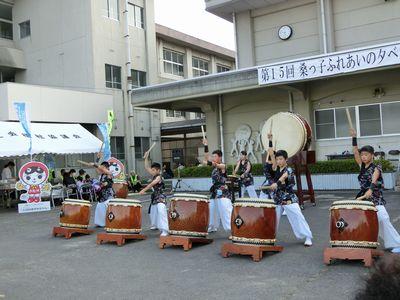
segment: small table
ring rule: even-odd
[[[0,183],[0,191],[4,192],[3,199],[3,208],[8,207],[10,207],[11,201],[11,193],[15,191],[15,183]]]

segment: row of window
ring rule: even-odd
[[[163,59],[164,73],[170,74],[182,77],[184,76],[184,54],[179,52],[164,48],[163,51]],[[208,75],[210,71],[209,68],[209,61],[200,58],[194,57],[192,59],[192,66],[193,76],[196,77]],[[217,71],[218,73],[230,71],[229,66],[217,65]]]
[[[131,3],[128,3],[128,25],[144,29],[144,11],[142,7],[135,5]],[[120,17],[119,10],[119,1],[117,0],[102,0],[103,2],[103,16],[112,19],[119,21]]]
[[[107,64],[106,63],[105,68],[106,87],[111,88],[121,89],[122,83],[121,78],[121,67]],[[132,87],[135,88],[146,86],[146,72],[135,70],[131,70],[132,76]]]
[[[367,105],[363,105],[351,107],[346,107],[349,109],[354,125],[357,129],[358,135],[362,137],[387,135],[400,134],[400,128],[398,120],[400,113],[400,102],[390,102],[388,103],[382,103]],[[349,128],[346,113],[346,108],[334,108],[335,109],[315,110],[316,138],[319,139],[331,139],[349,137]]]
[[[184,117],[185,115],[185,113],[181,111],[173,110],[166,110],[166,116],[169,117],[176,117],[174,118]],[[204,113],[196,112],[195,113],[195,119],[201,119],[205,118],[205,117]]]

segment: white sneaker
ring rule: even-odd
[[[156,226],[152,226],[151,225],[150,230],[157,230],[157,227]]]
[[[400,253],[400,247],[396,247],[390,250],[392,251],[390,252],[395,253]]]
[[[162,231],[160,235],[161,236],[168,236],[168,231]]]
[[[217,232],[217,228],[208,228],[208,233]]]
[[[311,238],[306,238],[305,243],[304,241],[304,246],[307,247],[311,247],[312,246],[312,242]]]

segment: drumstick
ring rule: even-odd
[[[92,167],[94,166],[90,163],[84,161],[78,160],[77,161],[77,162],[83,165],[89,166]]]
[[[353,129],[354,130],[352,121],[349,109],[347,108],[346,107],[346,112],[347,118],[349,125],[350,129]]]
[[[204,141],[205,139],[205,133],[203,125],[201,125],[201,129],[203,138]]]
[[[274,119],[271,119],[270,130],[270,132],[268,133],[272,134],[273,120]],[[266,162],[268,163],[269,158],[270,154],[268,150],[267,149],[267,153]]]
[[[152,149],[153,149],[156,144],[156,142],[154,142],[151,147],[150,147],[146,153],[150,153]]]

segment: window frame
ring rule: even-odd
[[[111,20],[118,21],[119,23],[120,19],[120,7],[119,0],[102,0],[107,2],[106,7],[106,11],[104,11],[103,12],[102,16]],[[110,10],[110,1],[116,1],[117,5],[117,19],[116,19],[113,17],[111,17]],[[108,14],[106,15],[105,16],[105,12]]]
[[[372,103],[355,105],[351,106],[343,106],[331,108],[318,109],[314,109],[314,123],[315,141],[323,141],[340,140],[349,139],[351,136],[345,137],[337,137],[336,120],[336,116],[335,109],[343,109],[350,108],[354,107],[355,111],[355,120],[352,121],[356,124],[357,138],[372,138],[381,137],[400,136],[400,128],[399,133],[395,133],[385,134],[383,129],[383,122],[382,105],[389,104],[398,103],[400,106],[400,101],[390,101],[386,102],[376,102]],[[368,135],[360,136],[360,122],[359,107],[373,106],[375,105],[379,105],[380,117],[380,127],[381,135]],[[319,111],[325,111],[327,110],[334,110],[334,122],[335,136],[334,138],[330,138],[318,139],[317,136],[316,125],[317,127],[316,120],[316,113]]]
[[[228,72],[232,70],[231,67],[229,67],[225,65],[220,64],[216,64],[217,68],[217,73],[221,73]],[[227,70],[223,71],[219,72],[218,69],[219,68],[223,68]]]
[[[210,74],[210,61],[194,56],[192,58],[192,67],[193,77],[199,77],[206,76]],[[205,69],[200,68],[200,62],[206,63],[207,65],[207,70]],[[194,67],[194,61],[197,60],[198,62],[198,67]],[[199,76],[195,76],[194,73],[194,71],[198,71],[200,75]],[[202,72],[206,74],[201,74]]]
[[[133,88],[138,88],[147,86],[147,73],[144,71],[137,70],[133,69],[131,69],[132,87]],[[133,77],[134,77],[133,74],[136,73],[137,82],[134,82]],[[141,78],[145,81],[141,83]],[[144,77],[141,77],[142,75]]]
[[[184,65],[184,53],[167,48],[163,47],[163,51],[162,55],[163,61],[162,67],[163,65],[163,73],[170,75],[177,76],[175,77],[183,78],[185,74]],[[176,62],[172,59],[174,53],[178,55],[182,56],[182,63]],[[178,66],[178,71],[180,66],[181,68],[182,66],[182,75],[178,74],[174,74],[173,70],[174,70],[173,66]],[[165,64],[170,64],[172,68],[172,73],[166,72]],[[166,51],[169,51],[171,54],[171,60],[166,59],[165,54]]]
[[[114,65],[105,63],[105,84],[106,88],[115,89],[122,89],[122,68],[119,66]],[[113,81],[114,75],[113,77],[114,72],[114,69],[119,69],[121,82],[118,83]],[[111,68],[111,81],[107,81],[107,66],[110,66]],[[111,83],[111,86],[107,86],[107,83]],[[118,85],[119,84],[119,87],[114,85]]]
[[[135,159],[143,159],[144,154],[148,149],[149,145],[150,147],[151,139],[150,137],[145,137],[137,136],[135,137],[134,138],[134,142],[135,144],[134,149],[134,153]],[[136,151],[138,146],[137,145],[137,140],[135,139],[140,139],[140,154]],[[143,139],[147,139],[148,140],[148,147],[145,147],[144,146]]]
[[[19,37],[22,41],[22,39],[30,38],[31,36],[31,26],[30,19],[28,20],[26,20],[22,22],[18,23],[19,33]],[[22,37],[22,34],[21,25],[27,23],[29,24],[29,35],[26,35]]]

